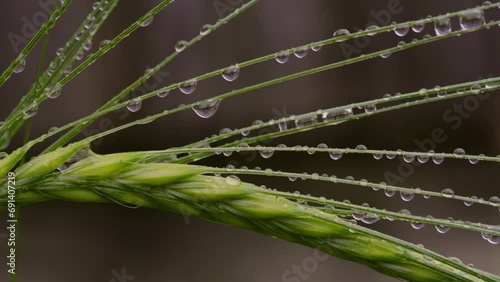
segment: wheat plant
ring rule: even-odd
[[[477,197],[473,191],[462,194],[449,187],[437,189],[430,183],[421,187],[404,185],[401,175],[385,174],[387,181],[333,175],[327,168],[303,172],[291,169],[248,167],[237,161],[224,165],[209,162],[207,158],[236,158],[240,155],[260,155],[265,160],[279,154],[287,154],[299,158],[320,155],[341,164],[345,158],[371,156],[378,162],[383,158],[408,164],[438,165],[445,161],[457,161],[464,165],[488,163],[497,172],[500,156],[467,153],[461,147],[450,152],[441,152],[407,149],[331,146],[313,139],[318,145],[292,143],[294,139],[278,145],[273,142],[281,137],[300,135],[311,136],[311,130],[331,130],[382,115],[400,115],[415,107],[425,110],[430,105],[470,97],[482,101],[495,96],[500,87],[500,78],[494,75],[440,86],[412,89],[395,95],[372,93],[374,98],[337,106],[327,103],[322,110],[314,108],[299,114],[285,115],[265,121],[258,120],[232,129],[222,128],[219,133],[185,145],[153,150],[99,153],[96,142],[137,126],[146,127],[164,117],[170,118],[187,111],[203,120],[217,116],[219,107],[244,94],[265,91],[271,96],[275,85],[378,60],[390,60],[395,56],[421,46],[435,45],[489,29],[498,32],[500,3],[485,2],[481,5],[403,22],[378,25],[370,24],[360,30],[337,28],[333,35],[250,59],[234,61],[226,66],[143,91],[140,96],[134,92],[191,48],[214,35],[222,28],[231,29],[231,23],[247,12],[257,9],[267,1],[250,0],[236,8],[220,1],[212,2],[217,12],[224,11],[222,18],[210,24],[203,24],[192,39],[177,41],[170,52],[152,67],[148,67],[143,74],[93,112],[66,124],[59,124],[34,138],[30,128],[32,121],[43,118],[37,111],[44,105],[65,95],[85,94],[65,91],[71,82],[125,43],[127,38],[155,24],[167,10],[176,10],[176,3],[171,0],[161,1],[113,37],[98,42],[99,32],[110,16],[122,12],[118,0],[105,0],[88,5],[90,12],[52,59],[49,50],[53,30],[77,1],[53,1],[49,17],[26,43],[0,77],[0,86],[4,87],[30,65],[38,66],[36,78],[11,112],[1,113],[0,132],[0,147],[7,152],[0,154],[0,210],[6,211],[9,241],[6,249],[9,280],[14,281],[28,270],[18,265],[23,256],[15,256],[17,248],[23,249],[23,244],[16,244],[25,234],[18,230],[25,217],[18,212],[26,205],[52,200],[117,204],[127,208],[145,207],[172,212],[253,231],[309,247],[335,257],[359,263],[390,277],[408,281],[500,281],[499,273],[488,272],[392,235],[376,228],[378,222],[408,222],[416,231],[428,225],[441,234],[453,229],[476,234],[495,249],[500,241],[500,228],[497,222],[413,213],[406,209],[395,210],[358,203],[357,199],[344,200],[325,192],[314,195],[311,189],[316,186],[352,188],[364,195],[371,191],[391,197],[397,193],[405,203],[417,197],[431,201],[458,202],[463,206],[482,206],[497,219],[500,208],[500,200],[497,196]],[[149,102],[171,99],[175,92],[185,98],[194,97],[209,82],[221,76],[226,82],[233,83],[241,76],[251,76],[252,68],[262,65],[287,65],[294,59],[306,60],[314,54],[328,51],[331,46],[341,46],[344,59],[322,60],[318,66],[309,65],[286,74],[269,74],[265,80],[210,94],[207,98],[197,97],[193,101],[155,111]],[[119,111],[132,114],[144,112],[148,106],[152,107],[142,116],[137,115],[105,130],[88,131],[88,127],[108,114]],[[408,40],[373,50],[355,45],[361,40],[375,40],[383,35]],[[296,272],[283,272],[282,281],[300,281],[308,279]],[[275,189],[272,179],[284,179],[285,189]],[[389,1],[388,12],[399,9],[390,3],[399,1]],[[312,90],[304,100],[315,100]],[[32,59],[36,51],[42,52],[38,60]],[[179,133],[170,131],[169,138],[176,138]],[[1,92],[1,100],[12,93]],[[413,34],[413,41],[403,37]],[[421,32],[427,27],[432,33]]]

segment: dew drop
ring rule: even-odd
[[[33,102],[28,108],[23,111],[24,115],[24,119],[28,119],[36,115],[38,110],[38,105],[35,103],[37,102]]]
[[[62,91],[62,88],[60,83],[58,81],[52,88],[48,88],[46,89],[47,97],[51,99],[55,99],[55,98],[59,97]]]
[[[386,188],[384,192],[387,197],[392,197],[396,194],[396,190],[392,188]]]
[[[79,51],[81,52],[78,52],[76,56],[76,60],[80,61],[83,60],[84,56],[84,52],[83,51]]]
[[[25,69],[26,65],[26,60],[22,57],[18,59],[19,64],[14,71],[14,73],[20,73]]]
[[[306,47],[302,47],[304,48],[297,48],[299,49],[295,50],[294,55],[298,58],[300,59],[305,57],[308,53],[308,48]]]
[[[377,25],[371,25],[367,27],[366,30],[367,31],[371,31],[375,30],[379,28]],[[377,35],[376,34],[376,32],[370,32],[366,35],[371,36]]]
[[[186,94],[190,94],[194,92],[196,89],[197,85],[197,81],[196,79],[192,79],[182,83],[179,87],[179,89],[182,93]]]
[[[417,230],[422,229],[425,225],[424,223],[418,222],[410,222],[411,226],[415,229]]]
[[[274,152],[274,150],[260,150],[260,154],[263,158],[267,159],[273,156]]]
[[[307,117],[296,119],[295,124],[297,128],[300,128],[316,124],[318,122],[316,116],[309,116],[311,117]]]
[[[151,25],[152,21],[153,23],[154,17],[155,16],[151,16],[149,17],[148,17],[145,19],[143,21],[140,25],[142,27],[146,27],[150,25]]]
[[[323,46],[322,44],[314,44],[311,46],[311,50],[315,52],[317,52],[321,50]]]
[[[478,158],[472,158],[472,157],[468,159],[471,164],[476,164],[480,161],[479,160]]]
[[[357,220],[363,220],[367,214],[366,212],[362,211],[353,211],[352,213],[352,217]]]
[[[139,97],[137,97],[128,102],[127,107],[127,109],[131,112],[135,112],[139,111],[142,105],[142,99]]]
[[[213,116],[216,112],[221,101],[222,100],[207,100],[199,103],[195,106],[192,108],[197,115],[202,118],[209,118]]]
[[[405,202],[411,201],[414,197],[414,192],[405,191],[401,191],[400,195],[402,200],[407,201]]]
[[[94,10],[98,8],[100,4],[100,2],[94,2],[92,5],[92,9]]]
[[[365,106],[365,113],[370,114],[374,113],[374,111],[375,113],[377,109],[376,104],[371,104],[373,105],[369,105]]]
[[[465,156],[465,150],[461,148],[458,148],[454,150],[454,155],[457,157],[461,157]]]
[[[88,51],[91,50],[92,46],[92,40],[89,39],[89,40],[85,42],[83,46],[84,50]]]
[[[378,215],[374,214],[367,214],[361,221],[366,224],[373,224],[379,221],[380,219],[380,217]]]
[[[87,18],[87,20],[84,26],[87,29],[93,26],[93,24],[96,18],[94,16],[90,15]]]
[[[335,110],[330,112],[326,112],[322,114],[322,117],[324,121],[333,121],[337,120],[344,119],[353,115],[353,113],[352,109],[345,109],[343,110]]]
[[[286,63],[289,59],[289,53],[286,51],[281,51],[281,52],[277,54],[275,58],[278,63],[282,64]]]
[[[164,90],[166,91],[159,92],[157,95],[158,97],[163,98],[168,96],[170,92],[169,90]]]
[[[422,154],[417,156],[417,158],[418,162],[423,164],[427,162],[430,158],[430,154],[426,153],[427,154]]]
[[[438,232],[442,234],[443,234],[449,231],[450,229],[450,227],[442,225],[436,225],[435,227]]]
[[[325,143],[322,143],[318,144],[317,148],[320,149],[328,149],[328,145],[324,144]]]
[[[204,24],[204,25],[200,27],[200,32],[199,30],[200,35],[204,35],[203,36],[208,34],[212,31],[212,27],[214,27],[210,24]]]
[[[232,66],[231,66],[222,71],[222,76],[225,80],[230,82],[235,80],[238,78],[240,71],[240,69],[238,65],[237,64]]]
[[[187,46],[188,42],[184,40],[180,40],[182,41],[178,41],[175,45],[175,50],[178,52],[180,52],[184,50]]]
[[[465,12],[461,15],[460,16],[460,25],[463,30],[466,30],[478,27],[485,24],[485,20],[483,11],[480,9],[473,9]]]
[[[101,41],[99,45],[99,49],[102,49],[103,48],[111,42],[110,40],[105,40]]]
[[[468,207],[472,206],[474,203],[474,201],[466,200],[464,200],[464,205]],[[478,198],[475,196],[471,196],[473,197],[468,197],[473,200],[477,200]]]
[[[85,33],[85,29],[81,29],[75,36],[75,38],[78,42],[79,39],[80,41],[81,39],[84,35]]]
[[[412,29],[415,33],[419,33],[422,32],[425,27],[425,25],[424,21],[419,21],[417,22],[412,25]]]
[[[288,126],[286,122],[279,122],[278,125],[279,131],[284,131],[288,129]]]
[[[500,198],[496,196],[494,196],[490,198],[489,201],[489,202],[495,206],[500,206]]]
[[[238,185],[242,182],[241,181],[237,176],[231,175],[226,177],[226,183],[233,186]]]
[[[346,29],[340,29],[336,31],[335,31],[333,35],[335,37],[339,37],[343,36],[350,35],[350,32]],[[337,41],[338,42],[346,41],[344,40],[346,39]]]
[[[454,191],[451,189],[447,188],[443,190],[442,189],[441,195],[446,198],[452,198],[454,195]]]
[[[407,153],[403,154],[403,159],[406,163],[410,163],[414,161],[416,156],[415,155],[415,154],[410,153]]]
[[[9,155],[5,152],[0,152],[0,160],[6,159],[5,158]]]
[[[361,145],[358,145],[354,148],[357,150],[363,151],[367,150],[367,147],[365,145],[359,144]]]
[[[334,160],[339,160],[343,155],[343,150],[336,149],[329,152],[330,157]]]
[[[396,154],[392,152],[390,152],[386,153],[386,155],[387,159],[392,160],[396,157]]]
[[[435,20],[435,31],[437,36],[440,36],[445,35],[451,32],[452,29],[451,24],[450,18],[446,16],[441,16],[443,17],[440,17]]]
[[[397,25],[394,30],[395,34],[398,36],[402,37],[408,34],[408,33],[410,29],[409,25],[405,24],[400,24],[402,25]]]
[[[436,154],[434,155],[433,155],[432,159],[435,164],[439,164],[443,163],[443,162],[445,158],[443,154]]]
[[[385,54],[381,54],[380,57],[384,59],[388,58],[389,57],[393,54],[391,53],[383,53]]]
[[[373,155],[374,159],[378,160],[382,159],[384,155],[383,154],[379,152],[377,152],[373,153]]]

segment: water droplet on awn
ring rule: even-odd
[[[199,116],[203,118],[209,118],[213,116],[216,112],[221,101],[222,100],[206,100],[208,101],[203,101],[201,102],[197,105],[193,107],[194,112]]]
[[[235,80],[238,78],[240,71],[240,69],[238,65],[237,64],[227,68],[222,72],[222,76],[225,80],[230,82]]]

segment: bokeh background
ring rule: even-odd
[[[53,201],[24,207],[19,228],[18,281],[103,281],[120,281],[114,276],[123,270],[137,282],[150,281],[186,282],[191,281],[283,281],[282,274],[315,254],[311,249],[243,230],[155,210],[141,209],[131,210],[115,205],[87,204]],[[394,54],[386,59],[376,59],[279,84],[223,101],[216,115],[209,119],[201,119],[191,111],[176,114],[149,124],[132,128],[105,138],[92,149],[100,153],[167,148],[193,142],[216,133],[223,127],[236,128],[249,125],[256,119],[266,120],[380,97],[386,93],[405,92],[474,80],[479,77],[498,76],[500,29],[493,28]],[[182,53],[163,70],[161,87],[217,69],[291,47],[331,37],[335,30],[363,28],[374,19],[373,14],[386,9],[390,1],[264,0]],[[221,15],[215,7],[230,6],[241,2],[225,0],[177,0],[158,15],[149,27],[139,29],[109,53],[65,86],[60,98],[44,102],[33,122],[31,137],[39,136],[53,126],[60,126],[90,113],[174,50],[177,40],[188,40],[198,34],[199,26],[217,21]],[[448,139],[437,146],[436,151],[451,152],[459,146],[474,154],[499,155],[500,131],[498,127],[500,99],[495,92],[455,129],[442,115],[464,99],[450,100],[398,111],[274,140],[270,144],[304,145],[313,146],[323,142],[333,147],[353,147],[362,143],[369,148],[419,150],[414,141],[428,139],[435,128],[442,128]],[[241,177],[246,180],[284,190],[308,193],[394,210],[409,209],[413,214],[428,215],[499,224],[499,211],[490,207],[465,207],[462,202],[416,197],[410,202],[404,202],[397,195],[392,198],[366,188],[257,177]],[[331,45],[300,59],[293,57],[284,65],[271,61],[243,69],[236,81],[229,83],[218,77],[199,82],[197,90],[189,96],[174,90],[166,99],[155,98],[144,102],[141,110],[122,119],[123,111],[106,116],[116,125],[153,113],[298,71],[346,59],[339,45]],[[258,156],[249,161],[249,155],[215,156],[200,163],[221,166],[235,164],[300,172],[304,171],[365,178],[375,182],[385,181],[384,172],[397,172],[400,160],[375,160],[369,156],[346,156],[336,163],[323,154],[276,153],[271,159],[264,159]],[[379,221],[373,228],[425,246],[444,255],[456,257],[483,269],[500,275],[500,246],[489,244],[479,234],[458,230],[439,235],[431,225],[415,231],[408,223]],[[407,187],[420,187],[436,191],[451,187],[457,194],[488,198],[499,193],[499,168],[497,164],[481,163],[473,166],[466,161],[447,160],[440,166],[429,163],[415,167],[415,171],[400,184]],[[0,68],[5,68],[16,54],[7,36],[10,32],[22,35],[23,16],[29,20],[42,8],[36,1],[6,1],[0,11]],[[306,281],[394,281],[363,266],[330,257],[307,277]],[[402,22],[480,5],[482,1],[421,1],[399,0],[401,13],[391,15],[391,21]],[[39,45],[28,58],[26,70],[10,79],[0,90],[0,120],[5,117],[34,81],[41,50]],[[93,53],[101,40],[110,39],[159,2],[152,1],[122,1],[95,38]],[[48,59],[52,59],[91,9],[92,1],[75,1],[50,36]],[[391,33],[370,38],[371,43],[360,51],[367,53],[434,32],[428,24],[421,34],[411,32],[402,39]],[[487,20],[500,19],[500,10],[486,12]],[[18,135],[5,150],[10,153],[22,140]],[[0,238],[1,254],[6,254],[6,241]],[[1,255],[0,262],[5,270],[5,255]],[[459,28],[458,21],[453,19],[453,29]],[[0,281],[8,278],[2,270]],[[88,128],[100,128],[98,122]]]

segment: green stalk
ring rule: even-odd
[[[381,273],[410,281],[499,281],[500,277],[469,267],[420,247],[365,228],[344,220],[335,215],[322,212],[317,208],[296,203],[285,198],[268,194],[267,190],[231,177],[225,178],[196,175],[203,171],[198,167],[189,165],[149,164],[136,169],[132,166],[112,174],[101,175],[96,171],[95,175],[79,175],[78,172],[30,178],[18,177],[18,186],[22,187],[16,197],[19,204],[28,204],[53,199],[59,199],[82,202],[117,203],[128,206],[141,206],[176,212],[246,229],[314,248],[339,258],[361,263]],[[5,185],[0,188],[0,210],[6,208],[6,189]],[[158,177],[165,174],[179,177]]]

